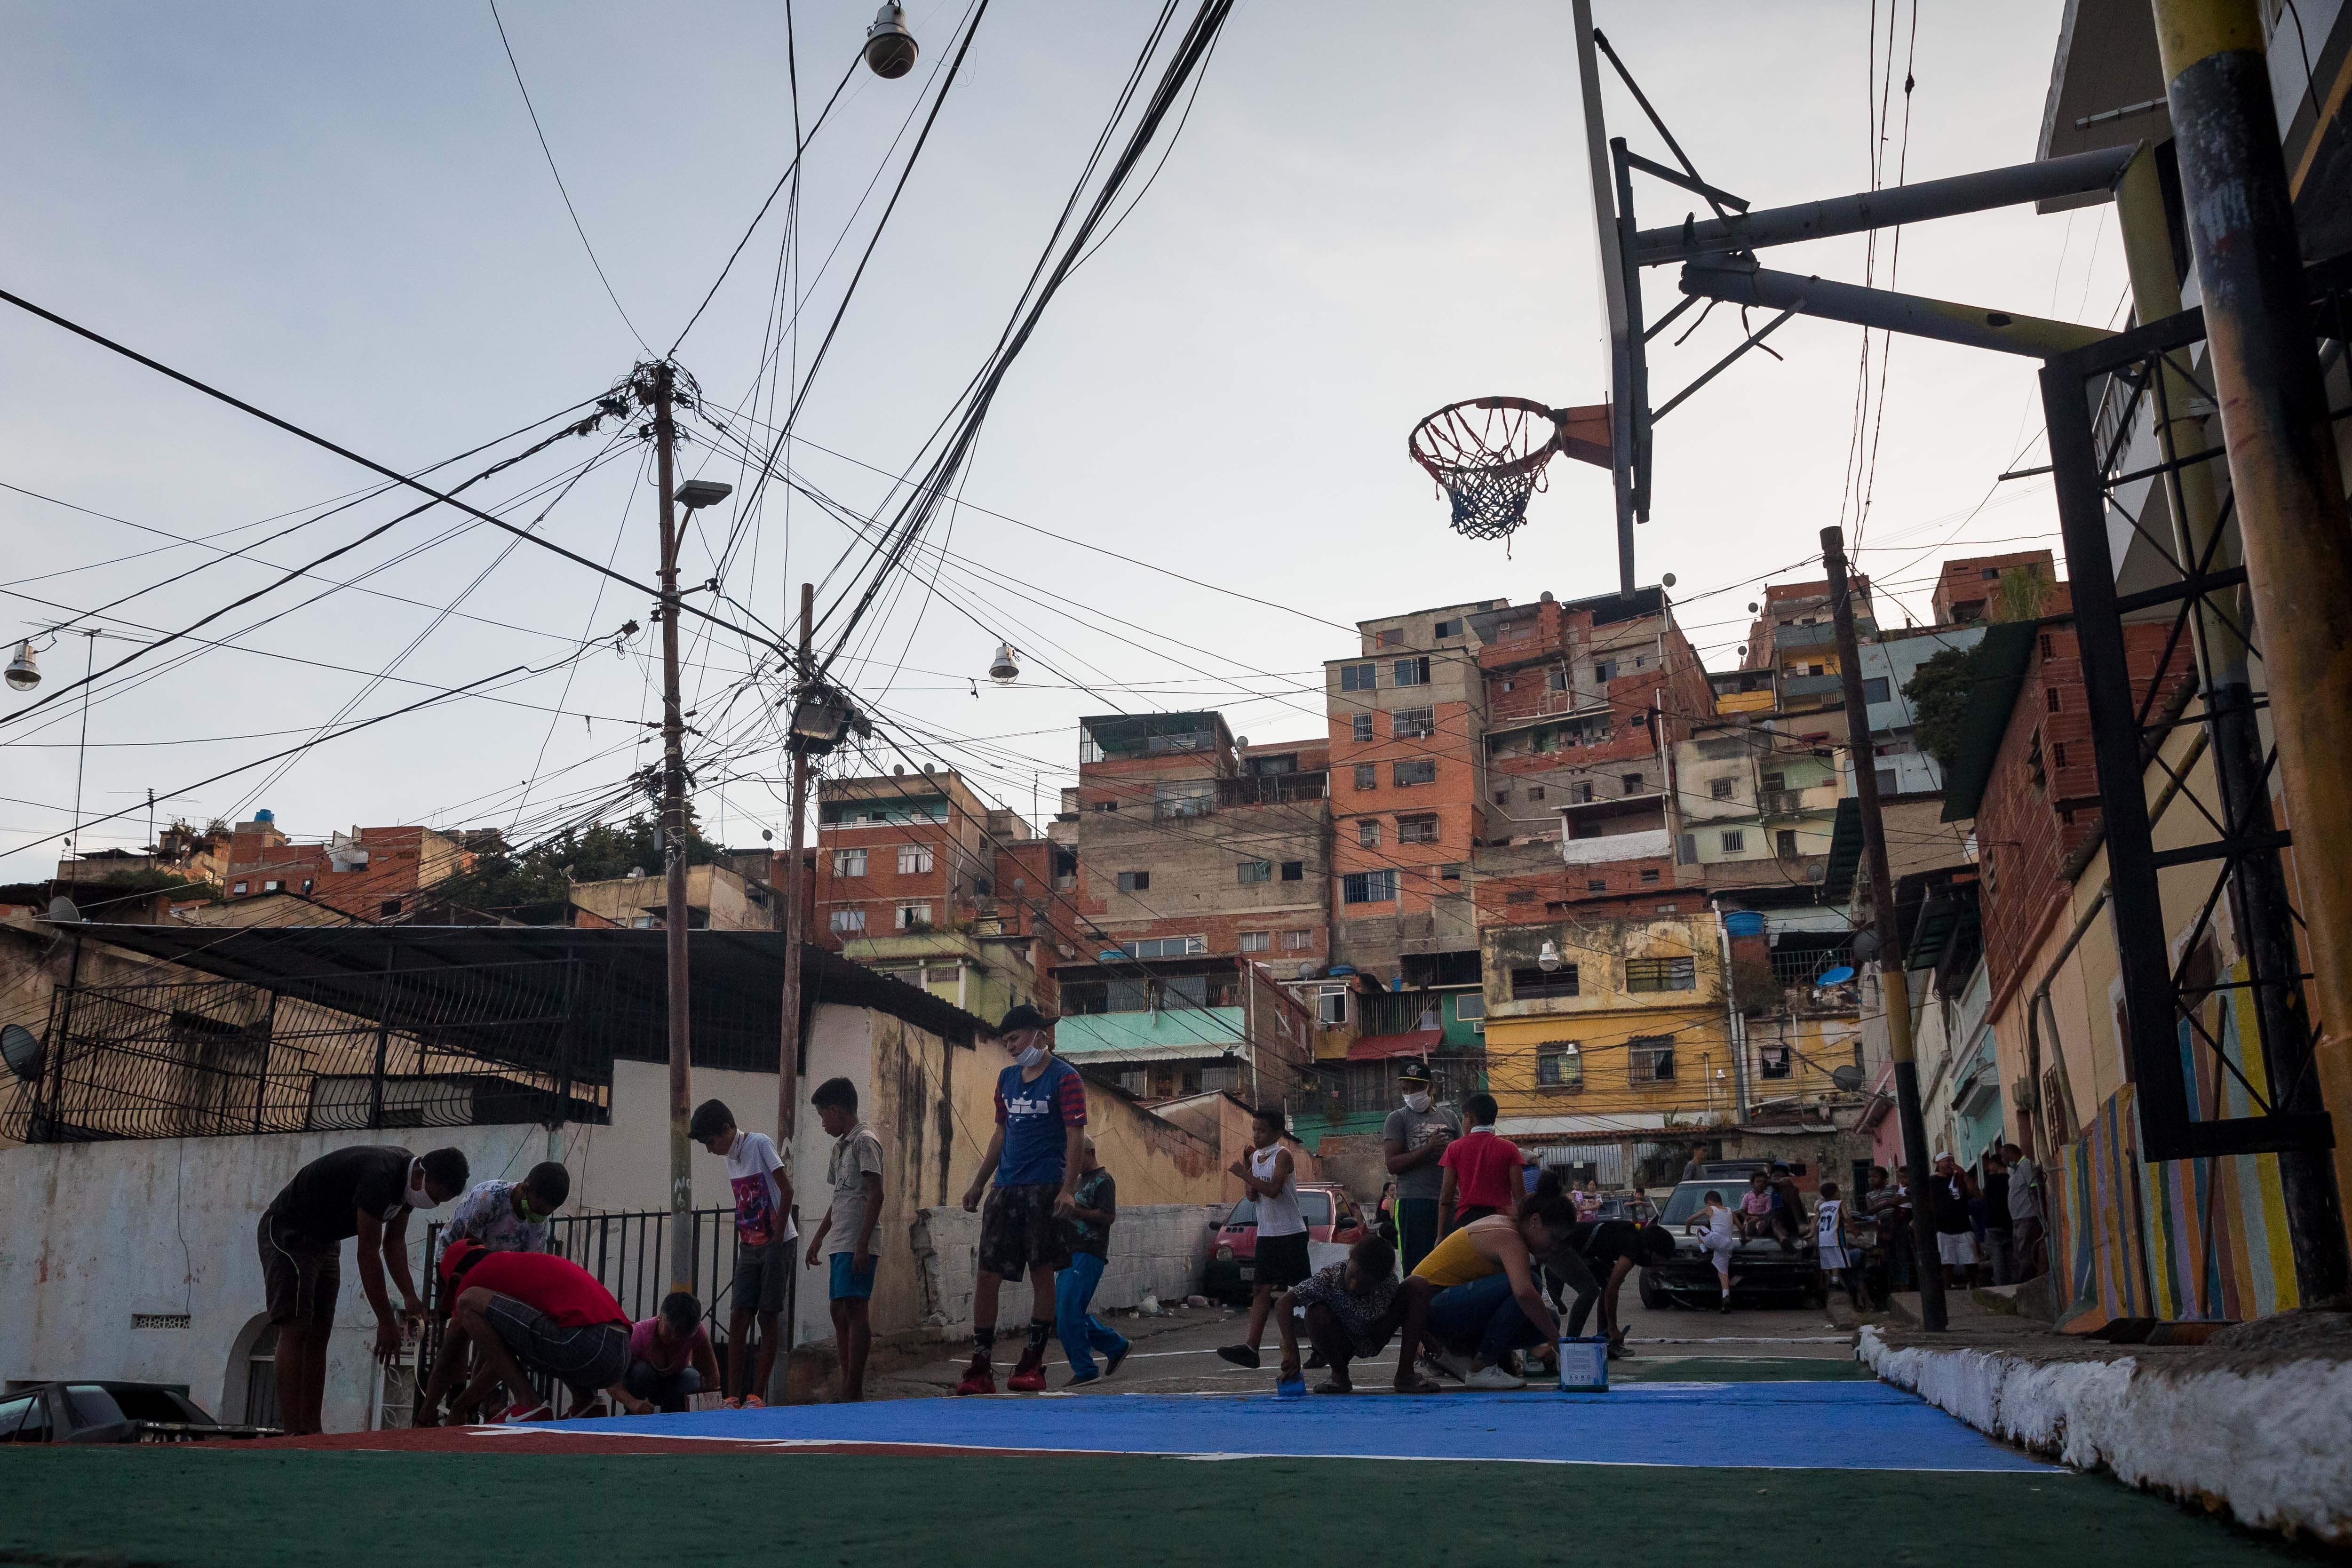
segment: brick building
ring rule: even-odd
[[[1118,1074],[1134,1092],[1154,1099],[1225,1089],[1295,1100],[1305,1092],[1315,1017],[1281,983],[1329,963],[1332,833],[1326,770],[1329,749],[1321,740],[1241,748],[1217,711],[1094,716],[1082,720],[1079,780],[1055,836],[1070,862],[1074,952],[1052,971],[1064,1015],[1056,1048],[1072,1060]]]
[[[1942,563],[1932,599],[1935,620],[1939,626],[2062,615],[2071,608],[2070,595],[2057,574],[2053,552],[2047,549],[1979,557],[1958,558]]]
[[[472,856],[457,840],[423,826],[354,827],[349,836],[337,831],[325,844],[294,842],[276,825],[273,815],[266,809],[233,827],[222,873],[228,901],[281,893],[307,899],[358,919],[373,921],[413,919],[436,888],[472,865]]]
[[[821,780],[818,789],[818,839],[814,859],[814,940],[992,1021],[1015,1004],[1052,999],[1043,966],[1062,944],[1051,912],[1055,850],[1013,812],[987,806],[955,772],[926,768],[917,773]]]

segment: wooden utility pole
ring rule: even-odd
[[[1898,1119],[1910,1179],[1908,1185],[1924,1330],[1941,1331],[1948,1326],[1948,1310],[1927,1184],[1932,1180],[1918,1085],[1906,976],[1897,923],[1851,595],[1850,574],[1839,527],[1821,530],[1824,567],[1829,581],[1855,792],[1860,809],[1876,938],[1882,1007],[1887,1023]]]
[[[690,1157],[690,1037],[686,810],[679,662],[677,562],[678,543],[674,475],[674,368],[666,362],[649,366],[638,387],[654,409],[659,499],[661,605],[663,667],[663,765],[661,826],[665,887],[666,984],[670,1141],[670,1289],[690,1291],[693,1287],[692,1184]]]
[[[789,1152],[793,1138],[801,1039],[803,951],[811,935],[803,925],[804,829],[808,791],[809,755],[799,736],[790,734],[789,858],[783,880],[783,929],[787,934],[782,983],[778,1072],[778,1125],[780,1144]],[[813,647],[814,584],[803,584],[801,593],[799,668],[795,672],[795,690],[806,690]]]

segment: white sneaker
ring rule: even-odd
[[[1500,1366],[1487,1366],[1470,1371],[1465,1380],[1468,1389],[1483,1391],[1507,1391],[1521,1389],[1527,1386],[1526,1379],[1515,1376]]]

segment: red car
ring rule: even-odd
[[[1253,1292],[1257,1205],[1253,1196],[1244,1196],[1214,1230],[1203,1291],[1213,1300],[1244,1300]],[[1360,1211],[1345,1188],[1330,1183],[1300,1183],[1297,1188],[1302,1215],[1307,1224],[1310,1241],[1352,1245],[1368,1233]]]

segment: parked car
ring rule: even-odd
[[[1254,1260],[1256,1235],[1256,1204],[1254,1196],[1244,1196],[1231,1209],[1213,1233],[1211,1257],[1206,1269],[1203,1292],[1213,1300],[1246,1300],[1254,1287]],[[1369,1232],[1360,1209],[1343,1187],[1327,1183],[1300,1183],[1297,1189],[1302,1215],[1307,1224],[1310,1241],[1352,1245]]]
[[[278,1428],[224,1425],[174,1388],[152,1384],[97,1381],[48,1383],[17,1390],[0,1400],[0,1442],[95,1444],[184,1442],[279,1436]]]
[[[1695,1237],[1683,1234],[1685,1225],[1703,1208],[1705,1193],[1716,1191],[1736,1207],[1742,1188],[1717,1177],[1677,1184],[1665,1205],[1659,1221],[1675,1237],[1676,1252],[1671,1263],[1641,1268],[1637,1289],[1643,1306],[1654,1309],[1673,1305],[1712,1308],[1721,1304],[1721,1289],[1711,1260]],[[1732,1256],[1733,1294],[1736,1299],[1826,1303],[1826,1292],[1813,1248],[1810,1225],[1800,1220],[1796,1245],[1785,1251],[1776,1238],[1743,1240]]]

